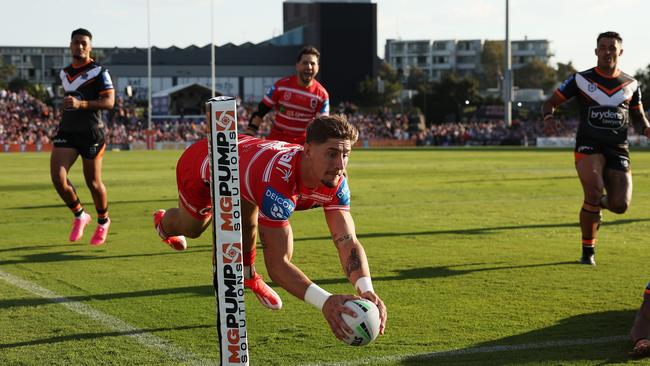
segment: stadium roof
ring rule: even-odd
[[[185,83],[187,84],[182,84],[171,87],[157,92],[153,94],[152,93],[152,97],[165,97],[175,93],[175,92],[189,88],[191,88],[195,87],[201,89],[203,89],[208,92],[211,92],[211,88],[209,88],[199,83]]]
[[[215,47],[215,64],[220,65],[291,65],[295,63],[295,58],[302,47],[296,45],[280,46],[268,43],[254,44],[248,42],[238,46],[231,43]],[[202,47],[192,45],[185,48],[180,48],[173,46],[165,48],[152,47],[152,65],[205,65],[210,63],[211,55],[209,44]],[[143,65],[147,63],[147,48],[120,48],[106,49],[108,56],[102,63],[110,65]]]

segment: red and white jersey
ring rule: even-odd
[[[337,186],[333,188],[322,186],[312,189],[305,187],[300,178],[300,164],[302,157],[303,146],[279,141],[257,139],[247,135],[239,135],[239,161],[241,194],[242,198],[257,205],[259,209],[258,221],[262,226],[281,227],[288,225],[288,219],[294,211],[322,207],[326,210],[349,210],[350,204],[350,193],[345,176],[341,177]],[[203,183],[208,183],[210,178],[209,161],[207,154],[207,138],[191,146],[188,150],[199,149],[203,159],[196,159],[194,164],[200,171],[200,177]],[[202,184],[203,188],[209,186]]]
[[[286,136],[287,138],[282,140],[304,144],[307,126],[317,115],[329,115],[329,96],[326,90],[317,80],[313,80],[310,86],[306,87],[299,86],[297,76],[294,75],[289,77],[278,80],[263,98],[262,102],[270,108],[276,108],[275,120],[273,124],[271,134],[275,136]]]

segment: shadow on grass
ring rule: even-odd
[[[12,299],[6,299],[0,300],[0,309],[10,308],[14,307],[31,306],[48,305],[54,303],[85,302],[95,300],[113,300],[134,298],[143,297],[152,297],[170,295],[190,295],[203,297],[214,296],[214,288],[210,285],[192,286],[163,289],[151,289],[138,291],[91,295],[84,295],[55,298],[50,299],[38,297],[34,298]]]
[[[373,282],[382,281],[397,281],[421,279],[426,279],[443,278],[468,274],[477,272],[494,271],[512,269],[517,269],[543,267],[549,267],[567,265],[581,265],[576,261],[566,261],[562,262],[557,262],[536,264],[514,265],[500,265],[486,266],[488,263],[474,263],[446,266],[427,267],[398,270],[395,275],[385,276],[373,276]],[[312,279],[319,284],[335,284],[348,283],[347,279],[341,278],[320,279],[316,278]],[[472,268],[456,268],[458,267],[474,267]]]
[[[57,244],[54,244],[50,245],[34,245],[26,246],[14,247],[10,247],[2,249],[0,249],[0,253],[3,252],[16,252],[21,251],[38,250],[46,248],[60,248],[63,246],[67,246],[65,245]],[[78,244],[69,244],[68,246],[72,247],[74,246],[78,246]]]
[[[23,255],[18,259],[0,260],[0,266],[5,265],[27,264],[44,263],[87,260],[105,260],[131,258],[144,257],[150,257],[174,255],[180,255],[199,252],[211,252],[213,248],[209,247],[210,248],[193,248],[192,250],[181,253],[174,251],[155,253],[149,253],[129,254],[104,256],[102,251],[97,254],[89,253],[83,250],[76,250],[49,252],[38,253]],[[22,247],[25,248],[32,248],[30,247]]]
[[[36,191],[53,189],[52,183],[49,180],[37,183],[36,182],[30,183],[8,184],[4,184],[0,185],[0,190],[4,192],[13,192],[32,191]]]
[[[112,300],[142,297],[152,297],[172,295],[186,295],[203,297],[214,296],[214,288],[210,285],[158,289],[150,289],[138,291],[92,295],[66,296],[65,298],[49,299],[44,298],[0,299],[0,309],[16,307],[45,305],[55,302],[79,302]],[[441,278],[477,272],[525,268],[548,267],[564,265],[577,265],[577,262],[557,262],[550,263],[508,266],[492,266],[486,267],[484,263],[474,263],[452,266],[429,267],[412,269],[402,270],[393,275],[385,276],[373,276],[373,282],[386,281],[406,281],[411,280]],[[313,278],[318,284],[344,284],[349,281],[342,276],[337,278],[321,279]],[[454,267],[467,267],[472,266],[476,268],[455,269]],[[272,285],[278,287],[274,282],[266,282]]]
[[[506,178],[496,177],[492,179],[472,179],[468,180],[446,181],[443,183],[447,184],[452,184],[475,183],[500,182],[509,181],[547,181],[552,182],[557,180],[566,179],[577,179],[576,174],[571,176],[556,176],[548,177],[550,176],[538,177],[526,177],[510,178]]]
[[[112,200],[108,202],[112,206],[126,204],[143,203],[166,202],[177,202],[179,198],[175,197],[173,198],[162,198],[143,200],[130,200],[114,201]],[[10,207],[4,208],[10,210],[31,210],[36,209],[59,208],[63,208],[66,206],[62,203],[55,204],[45,205],[23,206]],[[151,212],[155,211],[152,207]],[[91,207],[93,202],[90,202]]]
[[[413,356],[402,359],[400,365],[408,366],[437,365],[517,365],[527,363],[555,365],[576,362],[594,364],[625,363],[628,359],[628,353],[632,347],[627,335],[635,316],[636,310],[598,312],[573,316],[562,320],[551,326],[525,333],[478,344],[470,347],[448,351],[435,352]]]
[[[175,331],[190,330],[204,328],[213,328],[213,325],[195,325],[191,326],[184,326],[169,328],[139,329],[128,331],[100,332],[94,333],[81,333],[62,336],[57,336],[46,338],[20,342],[10,343],[0,343],[0,349],[6,349],[18,347],[24,347],[49,344],[72,341],[89,340],[108,337],[115,337],[128,336],[140,334],[152,334],[156,332]]]
[[[361,233],[356,236],[361,239],[368,238],[380,238],[406,236],[421,236],[444,235],[452,234],[455,235],[476,235],[493,233],[497,233],[503,231],[517,230],[538,229],[578,227],[578,222],[571,223],[551,224],[517,225],[474,228],[451,230],[436,230],[424,231],[402,232],[374,233]],[[641,219],[623,219],[603,222],[602,226],[612,226],[623,225],[641,222],[649,222],[650,218],[643,218]],[[331,240],[330,236],[321,236],[317,237],[294,238],[294,242],[318,240]]]

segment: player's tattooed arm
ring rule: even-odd
[[[351,273],[360,269],[361,267],[361,259],[358,253],[357,248],[352,248],[350,252],[350,254],[347,260],[346,267],[345,269],[347,277],[350,278]]]
[[[341,235],[334,235],[333,238],[336,247],[339,248],[345,243],[348,242],[353,242],[353,237],[350,233],[345,233]]]

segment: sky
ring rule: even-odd
[[[510,0],[510,36],[512,40],[525,39],[546,39],[551,41],[552,63],[571,61],[576,69],[581,70],[595,66],[594,50],[598,33],[609,30],[617,31],[622,35],[624,52],[619,65],[622,70],[631,74],[650,65],[650,31],[647,26],[647,17],[650,12],[650,0]],[[147,47],[147,0],[21,0],[3,0],[0,27],[0,46],[67,46],[71,31],[79,26],[92,30],[94,47]],[[283,33],[282,0],[149,0],[151,12],[151,44],[158,47],[199,45],[203,46],[210,43],[210,13],[214,5],[214,40],[217,45],[228,43],[260,42]],[[377,5],[378,56],[383,58],[386,39],[419,40],[475,39],[505,39],[505,0],[373,0]]]

